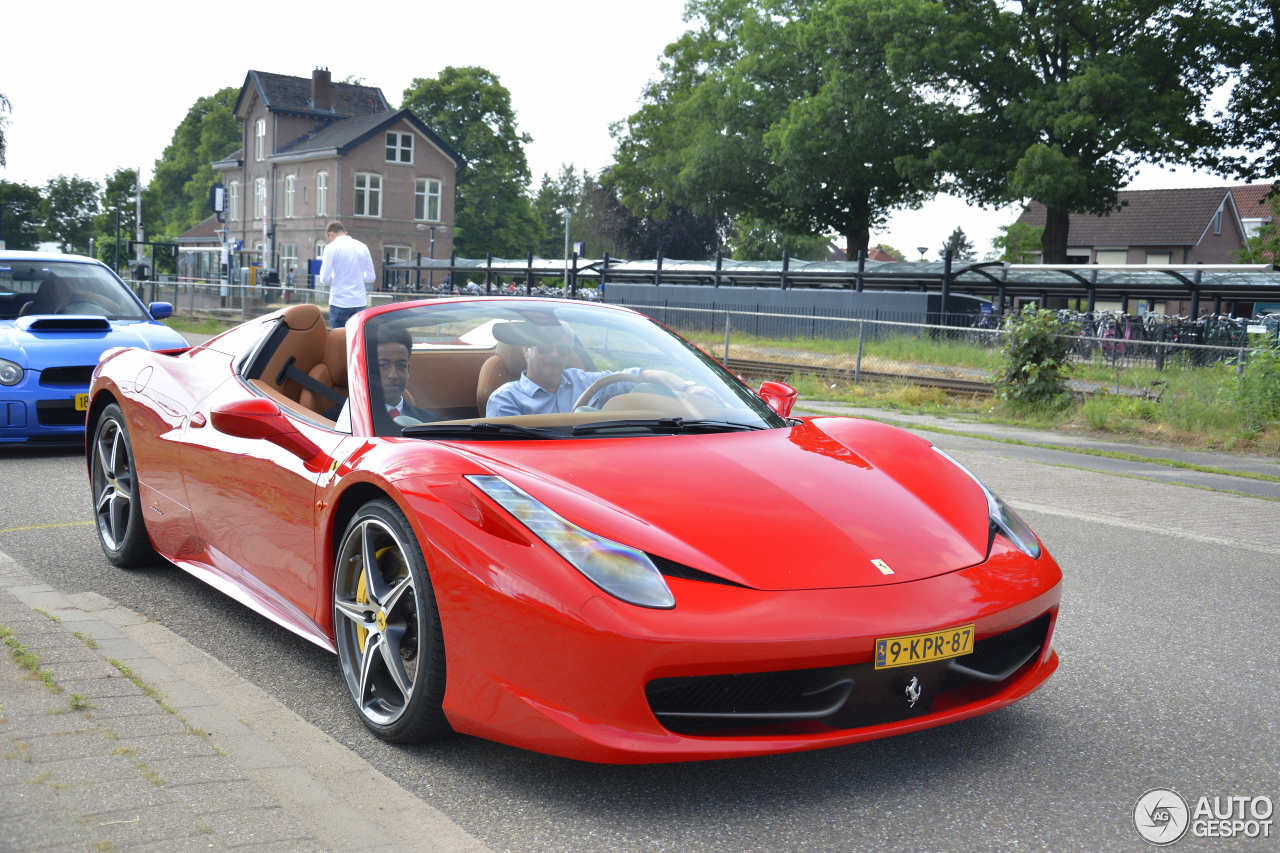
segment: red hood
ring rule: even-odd
[[[975,483],[916,436],[875,422],[823,417],[795,427],[756,432],[468,445],[469,455],[575,523],[595,533],[756,589],[781,590],[867,586],[916,580],[973,565],[985,559],[989,526],[986,501]],[[887,564],[894,574],[885,575],[871,563],[874,558]]]

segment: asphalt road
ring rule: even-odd
[[[1064,601],[1055,641],[1063,665],[1043,689],[1008,709],[939,730],[801,755],[653,767],[605,767],[549,758],[461,736],[421,748],[390,747],[370,737],[349,707],[334,659],[167,565],[124,573],[105,562],[89,522],[89,497],[82,457],[76,452],[0,449],[0,548],[57,589],[100,593],[167,626],[229,665],[442,812],[493,850],[959,850],[1144,850],[1131,822],[1137,798],[1152,787],[1172,787],[1185,796],[1280,795],[1280,729],[1275,712],[1280,685],[1280,502],[1063,467],[1027,448],[933,434],[928,437],[955,454],[1023,512],[1065,570]],[[1181,849],[1275,849],[1271,841],[1182,840]]]

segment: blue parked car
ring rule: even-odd
[[[0,444],[28,442],[82,442],[90,377],[102,353],[112,347],[129,346],[164,352],[179,352],[189,348],[183,336],[156,321],[172,314],[172,304],[161,301],[145,306],[109,268],[92,258],[72,255],[0,250]]]

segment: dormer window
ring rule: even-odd
[[[265,159],[265,147],[266,123],[264,118],[258,118],[255,124],[255,159],[260,162]]]
[[[408,133],[388,132],[386,136],[386,161],[390,163],[398,163],[413,164],[413,135]]]

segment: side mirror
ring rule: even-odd
[[[153,302],[149,304],[149,311],[153,318],[157,320],[163,319],[172,315],[174,311],[172,303],[166,302]]]
[[[227,403],[212,410],[210,420],[215,430],[231,436],[248,439],[261,439],[273,443],[303,460],[308,470],[319,471],[324,466],[323,453],[318,446],[297,430],[274,401],[266,398],[252,398]]]
[[[798,396],[796,389],[784,383],[772,381],[763,381],[757,393],[771,409],[784,418],[789,416]]]

